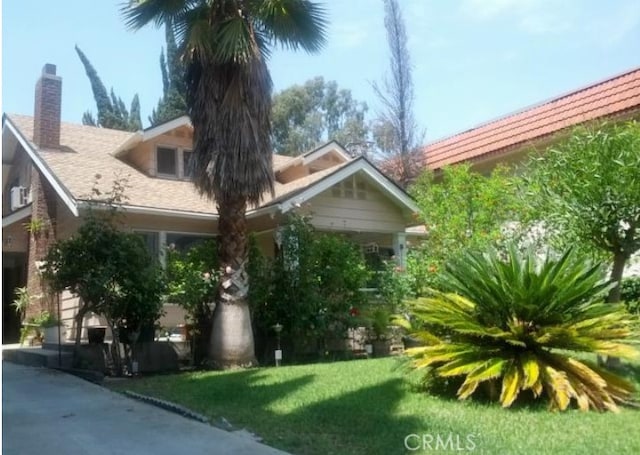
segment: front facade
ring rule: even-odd
[[[218,216],[215,202],[199,195],[190,179],[188,163],[192,152],[192,128],[188,118],[183,117],[143,131],[126,132],[60,122],[62,82],[53,65],[46,65],[36,87],[36,104],[34,116],[3,115],[3,286],[4,342],[16,342],[20,323],[10,305],[15,287],[26,286],[33,297],[45,294],[36,268],[52,243],[70,236],[77,230],[88,207],[95,204],[95,189],[105,194],[111,190],[115,179],[126,185],[122,205],[126,228],[142,235],[150,250],[162,260],[162,253],[169,244],[182,249],[201,239],[216,237]],[[292,211],[303,211],[312,216],[312,223],[318,230],[341,233],[365,247],[372,247],[402,262],[406,256],[407,228],[415,224],[414,215],[417,208],[409,196],[363,157],[353,158],[337,143],[332,142],[296,158],[274,155],[275,194],[265,194],[261,204],[247,211],[247,224],[265,254],[274,254],[278,227]],[[77,302],[74,296],[63,293],[60,297],[61,317],[70,330]],[[56,310],[58,301],[38,298],[27,312],[33,315],[44,309]],[[163,325],[170,326],[183,322],[183,315],[177,307],[169,305]],[[94,317],[86,322],[90,325],[99,321]]]

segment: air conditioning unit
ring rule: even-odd
[[[14,211],[26,205],[30,202],[30,197],[29,190],[26,188],[21,186],[18,186],[11,188],[10,192],[11,204],[11,210]]]

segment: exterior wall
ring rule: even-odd
[[[313,215],[312,224],[321,230],[367,232],[385,232],[392,233],[405,231],[406,223],[401,210],[397,206],[378,190],[367,183],[366,200],[334,196],[332,188],[313,198],[310,202]]]
[[[165,216],[158,216],[145,214],[131,213],[126,213],[124,220],[127,227],[133,230],[166,231],[169,232],[179,232],[199,234],[217,234],[217,223],[213,220],[203,220],[180,218],[169,218]]]
[[[24,224],[28,222],[30,218],[26,218],[2,229],[2,237],[3,243],[2,252],[14,252],[25,253],[28,251],[29,241],[29,236]]]
[[[288,168],[281,172],[278,172],[277,179],[279,182],[285,184],[306,176],[309,175],[309,170],[306,166],[300,165],[296,165]]]
[[[31,189],[32,165],[26,153],[19,144],[16,147],[16,155],[12,164],[11,169],[6,179],[3,183],[3,190],[2,213],[3,217],[11,213],[11,188],[14,186],[20,186]]]
[[[155,175],[154,162],[152,159],[152,152],[156,149],[149,143],[142,143],[128,153],[125,160],[135,168],[147,175]]]
[[[323,155],[309,163],[308,162],[308,167],[316,171],[327,169],[342,163],[346,161],[343,158],[335,152],[331,152]]]
[[[57,212],[57,202],[55,192],[35,168],[33,167],[31,193],[33,198],[31,222],[37,222],[42,227],[37,234],[31,233],[29,237],[27,268],[27,288],[31,296],[41,295],[41,299],[34,299],[34,303],[28,307],[26,317],[38,315],[42,310],[54,311],[55,300],[47,297],[36,263],[43,260],[50,246],[56,240]]]

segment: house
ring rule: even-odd
[[[432,170],[438,170],[444,166],[465,162],[471,162],[474,168],[483,172],[489,171],[498,163],[509,163],[513,164],[523,161],[534,148],[542,150],[568,135],[572,127],[591,122],[640,119],[640,67],[615,76],[490,121],[468,130],[433,142],[423,148],[423,166]]]
[[[423,167],[436,171],[445,166],[468,162],[479,172],[488,173],[499,163],[514,165],[525,161],[533,150],[543,151],[558,141],[567,138],[573,127],[584,124],[595,124],[606,121],[640,120],[640,68],[636,68],[618,75],[487,122],[466,131],[432,142],[423,148]],[[636,254],[625,269],[625,276],[640,276],[640,254]]]
[[[127,228],[142,235],[151,251],[159,256],[167,244],[185,247],[199,239],[213,237],[217,234],[218,216],[215,203],[199,195],[190,180],[187,164],[192,153],[192,127],[187,116],[142,131],[126,132],[61,122],[62,79],[57,75],[55,65],[46,64],[36,86],[34,116],[7,114],[3,115],[3,292],[5,343],[17,339],[18,320],[10,305],[15,287],[26,285],[33,296],[43,292],[36,266],[53,241],[70,237],[78,227],[91,202],[92,189],[96,183],[102,192],[109,191],[114,178],[126,178],[127,187],[122,205]],[[312,223],[318,230],[341,233],[362,245],[371,247],[402,262],[406,254],[407,228],[416,224],[414,216],[417,208],[411,198],[364,157],[352,158],[337,142],[330,142],[299,157],[274,156],[275,195],[265,194],[260,205],[247,209],[247,222],[263,252],[274,255],[277,229],[289,212],[301,206],[313,214]],[[75,296],[63,294],[61,298],[62,318],[69,329],[77,303]],[[184,321],[177,307],[167,306],[166,326]],[[48,303],[30,309],[35,313]]]

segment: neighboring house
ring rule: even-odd
[[[479,172],[488,173],[499,163],[514,165],[524,162],[532,151],[543,151],[560,140],[567,138],[573,127],[583,124],[595,124],[604,121],[640,120],[640,67],[621,74],[482,124],[474,128],[428,144],[424,149],[424,166],[431,170],[438,170],[447,165],[469,162]],[[625,269],[625,276],[640,276],[640,255],[635,255]]]
[[[103,193],[109,191],[115,178],[127,178],[126,201],[122,204],[127,228],[142,235],[150,249],[160,257],[166,245],[186,247],[195,241],[216,236],[218,219],[215,202],[200,196],[190,180],[187,164],[192,153],[192,126],[186,116],[143,131],[127,132],[60,122],[62,83],[54,65],[46,65],[36,87],[34,116],[4,114],[3,121],[3,305],[5,336],[3,342],[16,340],[19,323],[9,305],[15,287],[26,285],[33,296],[42,293],[42,287],[36,266],[54,241],[68,237],[74,233],[91,203],[92,190],[99,173],[99,188]],[[274,155],[275,195],[265,194],[261,205],[248,209],[247,222],[263,252],[274,255],[278,228],[292,210],[300,209],[312,214],[312,223],[318,230],[341,233],[362,245],[403,262],[406,255],[407,228],[416,224],[414,216],[417,208],[412,199],[365,158],[351,158],[337,142],[332,142],[296,158]],[[63,319],[69,328],[78,301],[72,295],[62,294],[61,301]],[[169,305],[166,326],[182,322],[182,312]],[[53,303],[49,302],[32,307],[32,314]],[[37,235],[28,232],[26,226],[37,227]]]
[[[464,162],[471,162],[475,168],[483,172],[492,169],[498,163],[517,163],[523,161],[533,149],[543,150],[558,140],[566,137],[573,127],[590,122],[640,119],[640,67],[621,74],[482,124],[476,127],[426,145],[424,149],[424,166],[432,170],[436,170],[448,165]]]

